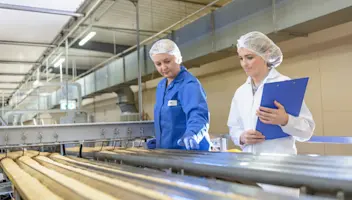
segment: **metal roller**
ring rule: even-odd
[[[260,155],[224,153],[218,153],[208,152],[204,153],[180,151],[173,150],[167,151],[121,151],[107,151],[83,153],[83,156],[93,157],[102,160],[115,160],[122,161],[122,163],[148,167],[166,169],[171,168],[173,169],[203,176],[225,178],[239,181],[243,180],[297,188],[306,187],[316,192],[330,193],[335,194],[342,191],[347,196],[351,196],[352,192],[352,174],[349,159],[346,165],[340,165],[331,162],[334,160],[338,163],[344,162],[343,159],[329,157],[325,158],[306,156],[292,156],[276,155],[272,156],[268,155]]]

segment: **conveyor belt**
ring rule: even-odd
[[[158,171],[111,163],[93,161],[72,157],[65,157],[55,153],[51,154],[45,153],[33,152],[17,152],[11,153],[12,159],[8,157],[2,159],[1,163],[4,170],[23,199],[129,199],[158,199],[162,200],[173,199],[216,199],[220,200],[235,199],[266,199],[270,200],[281,199],[295,199],[286,196],[267,193],[258,188],[215,180],[168,174]],[[303,196],[302,199],[317,199],[313,197]]]
[[[320,192],[336,194],[341,191],[347,196],[351,196],[352,192],[352,159],[349,157],[338,157],[330,156],[324,157],[277,155],[269,155],[265,154],[255,155],[243,153],[196,152],[172,150],[140,150],[129,149],[123,150],[93,152],[83,152],[83,156],[98,158],[102,160],[117,160],[127,164],[156,168],[182,170],[186,172],[204,176],[209,176],[237,180],[251,181],[276,185],[300,188],[304,186],[316,192]]]
[[[2,159],[2,167],[23,199],[116,199],[158,199],[162,200],[173,199],[215,199],[219,200],[238,199],[266,199],[270,200],[283,199],[295,199],[282,195],[272,194],[265,192],[259,188],[215,180],[193,177],[170,174],[150,169],[146,169],[106,162],[101,162],[67,156],[62,156],[56,153],[51,154],[46,153],[33,152],[16,152],[9,154],[12,158],[7,157]],[[322,199],[310,196],[302,196],[301,199]],[[118,153],[111,152],[113,155]],[[7,155],[0,155],[2,157]]]

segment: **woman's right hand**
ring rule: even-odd
[[[265,136],[261,133],[257,131],[253,130],[249,130],[242,133],[242,135],[240,137],[240,142],[242,145],[245,144],[254,144],[262,142],[265,140]]]

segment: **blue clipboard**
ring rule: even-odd
[[[308,77],[304,78],[294,79],[291,80],[269,83],[264,84],[263,92],[262,96],[261,105],[263,107],[274,108],[278,108],[274,104],[275,100],[284,106],[287,113],[295,117],[299,116],[305,94],[305,93],[309,78]],[[256,127],[256,130],[260,132],[264,135],[266,140],[281,138],[290,136],[282,130],[280,126],[276,125],[265,124],[258,119]]]

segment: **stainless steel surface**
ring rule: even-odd
[[[94,153],[94,157],[102,159],[115,160],[130,164],[165,169],[170,168],[200,175],[231,179],[229,180],[250,181],[298,188],[305,186],[315,191],[334,193],[338,191],[343,191],[348,195],[352,195],[352,157],[325,157],[277,155],[273,154],[272,155],[262,154],[254,155],[245,153],[241,153],[199,152],[195,152],[171,150],[158,151],[125,151],[114,154],[103,152],[98,152]]]
[[[163,172],[150,169],[145,169],[121,164],[117,164],[109,162],[104,162],[82,159],[68,155],[69,160],[58,158],[53,158],[53,160],[64,163],[71,166],[97,173],[110,177],[117,178],[122,181],[147,188],[157,192],[161,192],[174,199],[271,199],[295,199],[295,198],[282,195],[268,193],[263,191],[259,187],[249,186],[217,180],[172,174],[167,174]],[[323,199],[321,198],[301,195],[300,199]]]
[[[41,13],[59,15],[69,16],[78,17],[83,17],[84,15],[80,13],[70,12],[71,11],[58,10],[43,8],[34,7],[18,5],[8,4],[4,3],[0,3],[0,8],[2,9],[15,10],[31,12]]]
[[[60,143],[77,142],[89,140],[111,140],[124,139],[145,138],[154,136],[154,131],[153,122],[147,121],[141,122],[122,122],[116,123],[70,124],[51,125],[29,126],[16,126],[0,127],[0,148],[8,148],[20,145],[39,145],[49,143]]]

